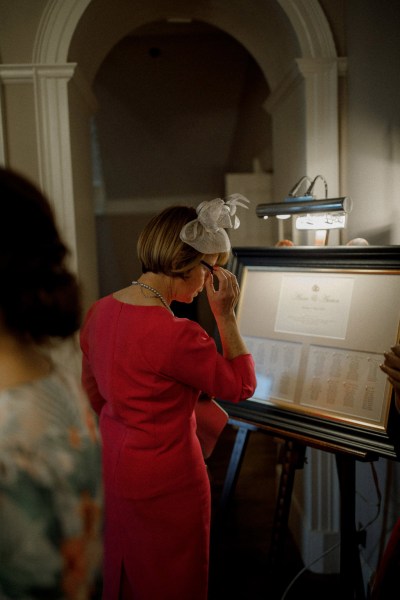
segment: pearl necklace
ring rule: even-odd
[[[164,298],[157,290],[150,286],[142,282],[138,281],[132,281],[132,285],[137,285],[150,291],[157,297],[172,315],[174,315],[174,314],[166,300]]]

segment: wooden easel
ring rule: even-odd
[[[361,541],[355,525],[355,492],[356,460],[370,460],[364,455],[355,455],[349,451],[343,450],[324,444],[312,443],[313,447],[326,451],[335,452],[336,461],[340,490],[340,564],[341,600],[365,600],[365,595],[358,546]],[[281,564],[287,534],[290,508],[295,475],[296,471],[304,466],[305,454],[308,442],[289,438],[284,438],[281,461],[282,467],[276,504],[270,552],[267,566],[272,574],[276,572]],[[276,432],[265,429],[254,423],[230,418],[228,423],[238,428],[226,475],[220,502],[220,512],[224,513],[232,496],[233,496],[248,442],[250,433],[257,430],[276,436]]]

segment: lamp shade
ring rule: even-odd
[[[280,203],[266,203],[257,205],[256,210],[257,217],[263,218],[282,215],[296,215],[304,213],[308,214],[313,213],[325,213],[338,212],[347,213],[351,212],[352,206],[352,201],[350,197],[345,197],[320,199],[316,199],[311,196],[304,196],[300,197],[289,198],[285,201]]]

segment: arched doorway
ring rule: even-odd
[[[113,47],[98,70],[93,85],[99,108],[95,116],[99,160],[96,171],[103,174],[98,180],[104,185],[97,204],[96,217],[98,237],[100,294],[104,295],[124,285],[141,271],[136,258],[135,243],[144,224],[155,213],[171,204],[189,204],[196,207],[201,201],[226,196],[227,184],[234,176],[236,184],[255,180],[258,185],[271,177],[272,159],[271,120],[263,105],[270,92],[261,69],[241,44],[219,29],[198,21],[181,23],[156,22],[135,30]],[[250,229],[248,244],[261,246],[268,243],[264,224],[255,214],[256,197],[250,194],[252,205],[243,217],[244,225]],[[256,161],[264,173],[253,173]]]

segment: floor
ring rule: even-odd
[[[269,555],[276,500],[276,471],[278,448],[274,438],[258,430],[251,433],[233,497],[223,511],[220,510],[220,502],[225,476],[236,435],[236,429],[228,425],[220,438],[212,456],[207,461],[209,470],[213,501],[213,518],[211,552],[210,595],[208,600],[291,600],[305,596],[310,600],[323,598],[325,600],[337,599],[339,593],[339,575],[320,575],[304,569],[301,557],[289,531],[281,563],[271,570],[269,566]]]

